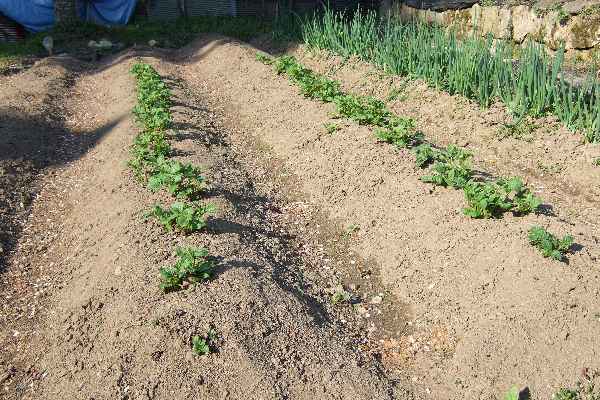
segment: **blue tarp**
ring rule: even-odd
[[[55,21],[54,14],[54,0],[0,0],[0,13],[24,26],[28,31],[37,32],[48,30],[53,26]],[[103,25],[122,25],[127,23],[133,13],[137,0],[94,0],[82,1],[80,0],[78,12],[82,20],[92,22]]]

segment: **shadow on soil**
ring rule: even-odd
[[[92,148],[125,117],[125,115],[93,131],[80,134],[72,132],[65,128],[61,118],[48,122],[38,116],[30,116],[1,107],[0,112],[0,227],[0,273],[4,272],[8,260],[22,232],[22,224],[29,214],[31,205],[39,190],[39,178],[44,169],[67,164],[79,158]],[[54,96],[47,101],[53,102],[58,99]]]

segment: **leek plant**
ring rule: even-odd
[[[322,14],[302,21],[302,38],[308,46],[317,49],[325,49],[344,57],[356,56],[362,60],[374,63],[389,73],[423,79],[432,87],[469,98],[486,107],[500,99],[515,117],[520,118],[526,115],[537,117],[548,114],[555,114],[569,129],[583,132],[585,141],[600,142],[600,82],[590,77],[585,84],[578,87],[568,82],[563,71],[564,50],[560,49],[554,57],[547,55],[542,47],[532,42],[528,43],[522,51],[519,60],[513,59],[514,48],[512,44],[474,36],[461,37],[436,25],[419,22],[406,23],[391,19],[380,20],[376,13],[360,11],[351,16],[327,10]]]

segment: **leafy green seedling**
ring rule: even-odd
[[[565,259],[565,255],[570,249],[573,244],[573,237],[570,235],[565,235],[561,240],[541,226],[534,226],[529,230],[528,237],[531,244],[539,249],[543,256],[552,258],[558,261],[562,261]]]
[[[416,159],[416,163],[418,167],[423,168],[427,166],[431,163],[438,159],[439,151],[435,149],[429,144],[425,143],[415,147],[414,151]]]
[[[210,278],[215,264],[211,261],[207,260],[208,252],[206,249],[200,249],[192,247],[181,247],[176,249],[176,254],[179,258],[177,262],[172,266],[168,267],[164,267],[160,269],[161,282],[160,287],[166,294],[179,289],[184,282],[195,283],[201,282]]]
[[[192,348],[194,353],[201,356],[205,355],[210,354],[210,347],[206,338],[203,338],[199,336],[194,336],[192,339]]]
[[[514,177],[507,179],[501,179],[496,182],[503,190],[513,205],[513,210],[519,214],[526,214],[537,211],[542,203],[541,199],[535,196],[518,177]]]
[[[387,126],[381,129],[377,129],[375,133],[378,138],[383,141],[394,145],[399,148],[413,147],[422,143],[424,139],[424,135],[420,132],[416,131],[415,123],[412,118],[394,117],[390,117]]]
[[[165,160],[164,157],[158,159],[153,171],[148,180],[148,186],[151,190],[156,191],[165,186],[169,192],[179,198],[185,198],[192,199],[197,196],[200,192],[206,188],[203,177],[200,174],[200,169],[188,163],[183,163],[171,160]]]
[[[391,115],[391,114],[386,108],[383,102],[375,98],[368,96],[356,96],[347,94],[336,96],[333,100],[337,107],[338,114],[351,119],[357,122],[361,125],[386,126]]]
[[[210,328],[206,336],[192,336],[192,349],[194,353],[201,356],[210,354],[216,351],[216,342],[218,338],[217,332],[212,328]]]
[[[189,233],[200,230],[206,227],[206,215],[215,211],[215,206],[211,204],[200,204],[194,203],[190,205],[180,202],[175,202],[169,209],[165,209],[157,205],[145,215],[146,217],[153,216],[158,219],[159,223],[164,227],[166,231],[170,231],[176,228],[184,232]]]
[[[472,154],[465,150],[454,145],[448,145],[447,148],[441,151],[437,155],[437,161],[433,167],[434,174],[422,177],[423,181],[446,187],[461,188],[465,187],[472,177],[472,173],[470,161]]]
[[[532,194],[529,189],[525,186],[520,178],[515,177],[507,179],[501,179],[495,182],[488,182],[484,183],[470,181],[464,188],[465,197],[468,203],[468,207],[464,209],[464,213],[473,218],[485,218],[500,217],[504,212],[511,211],[518,214],[526,214],[536,211],[541,204],[541,200]]]
[[[348,237],[355,233],[359,231],[360,227],[359,226],[354,224],[350,224],[346,230],[345,234],[343,234],[347,237]]]
[[[497,185],[491,183],[471,182],[464,187],[464,193],[469,206],[463,210],[465,214],[473,218],[485,218],[498,217],[512,208],[512,204],[507,198],[505,194],[500,191]]]

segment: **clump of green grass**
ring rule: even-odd
[[[593,162],[593,165],[598,166],[600,166],[600,157],[596,158]]]
[[[573,237],[570,235],[566,235],[561,239],[560,239],[540,226],[534,226],[529,230],[528,237],[530,243],[539,249],[543,256],[552,258],[558,261],[564,261],[565,255],[570,249],[573,244]]]
[[[380,140],[394,145],[399,148],[407,148],[416,146],[422,143],[424,139],[424,135],[416,130],[416,126],[414,120],[411,118],[395,117],[390,117],[387,126],[376,130],[375,134]]]
[[[205,180],[201,175],[201,169],[190,164],[172,160],[165,160],[163,156],[156,160],[148,181],[148,186],[151,190],[156,191],[165,186],[169,192],[179,198],[185,198],[193,200],[201,192],[206,188]]]
[[[174,202],[170,208],[166,209],[159,205],[154,206],[146,215],[146,217],[154,216],[166,231],[171,231],[175,228],[186,233],[198,231],[206,227],[206,220],[207,214],[213,213],[216,209],[214,205],[210,204],[200,204],[196,203],[188,204],[181,202]]]
[[[181,289],[184,282],[197,283],[207,280],[211,277],[214,267],[214,263],[208,260],[208,251],[205,249],[200,249],[192,247],[180,247],[176,249],[176,254],[179,259],[173,266],[160,268],[160,274],[161,280],[160,287],[163,292],[167,293]]]
[[[436,25],[417,22],[402,22],[396,19],[379,19],[375,13],[360,11],[351,16],[329,10],[302,22],[303,39],[310,48],[326,49],[345,57],[356,56],[360,59],[374,63],[390,73],[424,79],[431,87],[467,97],[486,107],[500,99],[517,119],[524,116],[539,117],[550,113],[555,115],[570,129],[583,132],[585,141],[600,142],[600,82],[592,76],[582,85],[576,87],[567,81],[563,72],[564,49],[559,50],[554,56],[548,55],[540,45],[530,41],[520,52],[520,59],[517,68],[513,62],[514,46],[507,42],[499,42],[474,36],[459,39],[456,33]]]
[[[541,200],[535,196],[531,192],[523,183],[520,178],[515,177],[508,179],[501,179],[495,182],[469,182],[464,188],[465,197],[468,203],[468,207],[464,209],[464,213],[473,218],[487,218],[498,217],[508,211],[512,211],[518,214],[526,214],[536,211],[541,204]]]
[[[197,335],[192,337],[192,349],[195,354],[201,356],[207,355],[216,351],[216,342],[218,338],[217,332],[211,328],[205,336],[199,336]]]
[[[436,161],[433,167],[433,174],[424,176],[421,179],[425,182],[432,183],[440,186],[458,188],[464,188],[471,179],[473,174],[471,167],[471,162],[472,154],[466,150],[451,144],[445,149],[433,154]]]

